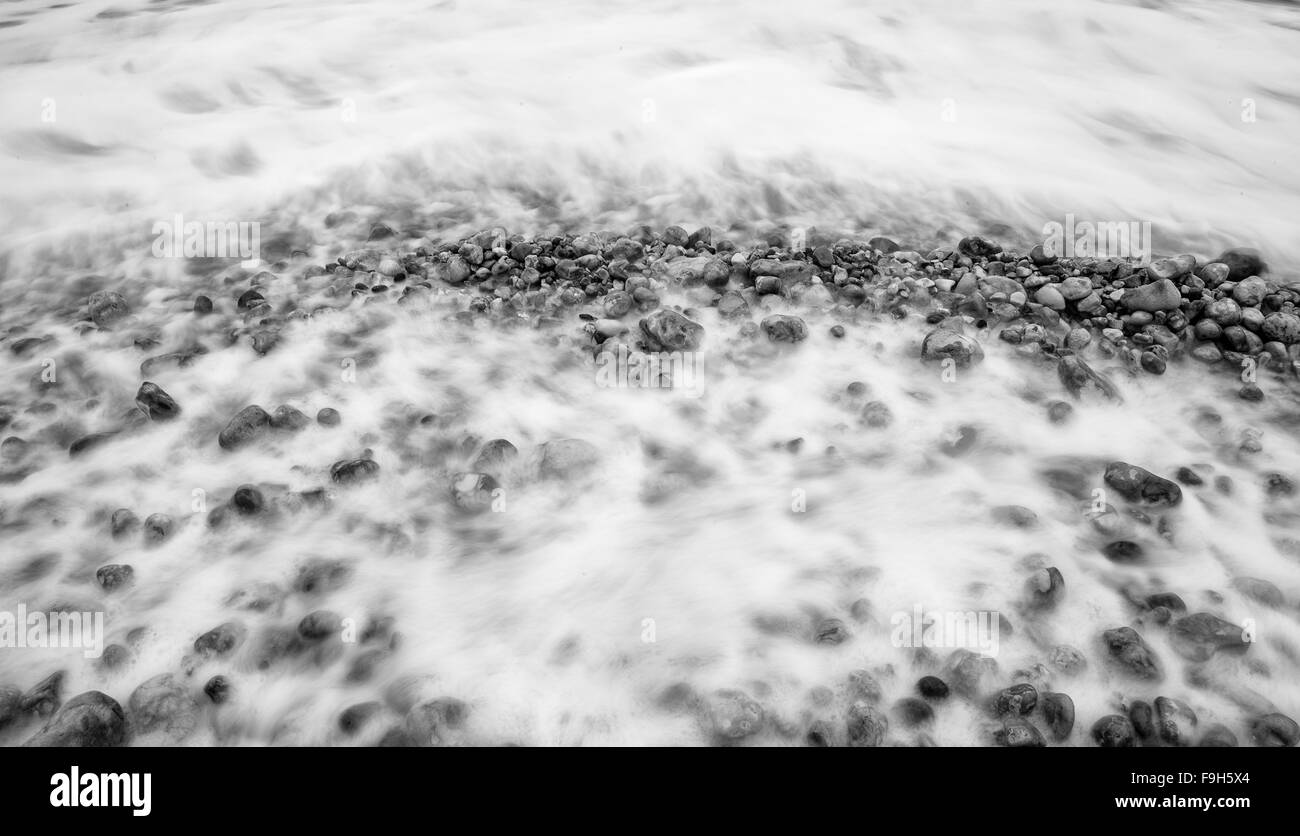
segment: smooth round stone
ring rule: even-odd
[[[1250,731],[1253,740],[1261,747],[1295,747],[1300,740],[1300,728],[1294,719],[1279,713],[1271,713],[1258,718],[1251,723]]]
[[[1034,748],[1046,746],[1046,742],[1043,736],[1036,727],[1023,719],[1013,718],[1005,721],[1003,727],[995,733],[995,740],[999,745],[1010,748]]]
[[[950,692],[948,685],[938,677],[930,675],[921,678],[917,684],[917,690],[924,698],[935,700],[943,700],[947,698]]]
[[[1137,744],[1134,729],[1127,717],[1116,714],[1106,716],[1098,720],[1091,729],[1091,735],[1094,741],[1102,748],[1134,748]]]
[[[1226,326],[1239,324],[1241,320],[1241,309],[1238,303],[1232,299],[1224,298],[1210,303],[1205,310],[1205,315],[1222,326]]]
[[[905,697],[896,702],[892,710],[892,714],[904,727],[911,728],[931,724],[934,720],[934,710],[928,703],[921,699],[914,697]]]
[[[1093,290],[1092,282],[1086,277],[1079,276],[1067,278],[1060,283],[1059,288],[1060,295],[1066,300],[1076,302],[1085,298],[1091,294]]]
[[[1062,742],[1070,738],[1075,722],[1075,709],[1073,701],[1067,694],[1056,692],[1043,692],[1040,699],[1044,717],[1053,741]]]
[[[1197,746],[1204,747],[1234,748],[1239,746],[1239,741],[1235,734],[1223,724],[1215,724],[1209,725]]]

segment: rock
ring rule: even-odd
[[[295,591],[308,594],[324,593],[336,590],[344,586],[350,578],[352,573],[351,567],[343,561],[320,558],[313,558],[299,568],[293,586]]]
[[[471,465],[471,469],[476,472],[485,473],[499,479],[505,468],[517,458],[518,450],[511,442],[505,439],[498,438],[487,441]]]
[[[1294,480],[1284,474],[1274,472],[1266,474],[1264,488],[1266,495],[1270,497],[1282,497],[1291,496],[1296,493],[1296,486]]]
[[[304,413],[293,407],[286,405],[280,405],[271,415],[269,421],[271,427],[278,430],[296,432],[305,428],[310,425],[311,421]]]
[[[333,427],[338,426],[341,422],[341,416],[339,412],[332,408],[327,407],[319,410],[316,417],[317,423],[322,426],[329,427]]]
[[[58,671],[43,679],[18,698],[17,707],[20,714],[34,715],[43,718],[48,718],[57,711],[62,702],[62,686],[65,676],[64,671]]]
[[[122,295],[114,291],[101,291],[92,293],[87,302],[89,316],[96,326],[107,328],[127,316],[130,312],[130,307]]]
[[[1167,479],[1155,475],[1146,469],[1119,460],[1108,464],[1103,478],[1105,483],[1126,499],[1133,502],[1140,501],[1150,506],[1173,507],[1179,504],[1182,498],[1181,490],[1177,484]]]
[[[1258,402],[1263,400],[1264,396],[1263,390],[1255,383],[1245,383],[1238,391],[1238,397],[1245,401],[1254,402]]]
[[[1133,727],[1128,718],[1117,714],[1104,716],[1094,724],[1091,730],[1091,734],[1095,742],[1102,748],[1133,748],[1138,745]]]
[[[1162,696],[1156,698],[1154,706],[1157,732],[1160,738],[1169,745],[1183,747],[1190,746],[1198,719],[1194,711],[1184,702]]]
[[[328,610],[317,610],[310,613],[301,620],[297,627],[298,635],[311,642],[320,641],[342,633],[343,626],[343,619],[338,614]]]
[[[263,304],[266,300],[262,293],[255,289],[251,289],[246,291],[237,298],[237,311],[245,312],[255,308]]]
[[[1075,721],[1075,709],[1072,699],[1066,694],[1058,692],[1043,692],[1040,699],[1044,718],[1053,741],[1062,742],[1068,739],[1072,732]]]
[[[111,517],[110,526],[111,535],[115,539],[120,539],[133,533],[140,525],[140,520],[130,509],[120,508],[114,511]]]
[[[262,492],[253,485],[242,485],[234,493],[231,500],[231,506],[239,513],[246,516],[255,515],[261,512],[265,506],[265,502]]]
[[[863,407],[860,417],[861,423],[868,427],[876,429],[886,428],[893,423],[893,413],[886,404],[880,401],[868,401]]]
[[[1220,298],[1210,303],[1204,310],[1204,315],[1222,327],[1226,327],[1239,324],[1242,318],[1241,308],[1235,301],[1229,298]]]
[[[1266,315],[1260,327],[1260,333],[1266,340],[1280,342],[1287,345],[1300,343],[1300,316],[1291,313],[1281,312],[1275,312]]]
[[[193,304],[193,311],[196,316],[204,316],[212,312],[213,308],[213,303],[211,299],[204,295],[197,295]]]
[[[984,681],[997,674],[997,662],[991,657],[977,654],[965,649],[960,649],[953,652],[947,660],[946,668],[948,672],[947,681],[952,689],[960,695],[972,699],[980,696],[984,691]]]
[[[1235,248],[1225,252],[1217,259],[1217,263],[1225,264],[1228,269],[1227,280],[1237,282],[1253,276],[1264,275],[1268,270],[1267,266],[1262,260],[1256,250],[1244,248]]]
[[[133,579],[134,571],[132,566],[125,564],[110,564],[99,568],[96,572],[96,580],[105,591],[113,591],[130,583]]]
[[[73,442],[69,447],[69,455],[74,458],[96,448],[113,439],[118,434],[114,431],[92,433],[82,437]]]
[[[707,730],[713,738],[725,742],[737,741],[756,734],[761,730],[764,719],[764,708],[742,691],[731,689],[723,689],[715,692],[706,698],[703,708]]]
[[[242,645],[247,635],[247,630],[243,623],[232,621],[223,623],[199,636],[195,641],[193,646],[196,652],[205,657],[211,656],[220,657],[228,655]]]
[[[932,331],[924,338],[921,349],[921,359],[926,362],[934,362],[949,359],[953,360],[956,366],[963,368],[979,363],[984,357],[983,349],[977,341],[946,328],[939,328]]]
[[[808,336],[808,328],[804,320],[796,316],[782,315],[774,315],[764,318],[759,325],[771,342],[800,342]]]
[[[949,694],[949,687],[943,680],[935,676],[929,675],[921,678],[917,684],[917,690],[923,697],[933,700],[943,700],[947,698]]]
[[[461,511],[474,514],[480,513],[491,508],[500,486],[496,479],[486,473],[453,473],[450,491],[453,502]]]
[[[184,686],[176,681],[172,674],[164,673],[151,678],[138,686],[128,699],[127,709],[133,731],[138,734],[162,733],[169,742],[177,742],[189,736],[197,726],[200,710],[199,706]]]
[[[1209,747],[1232,748],[1238,747],[1239,743],[1235,734],[1224,725],[1216,723],[1209,725],[1197,746],[1202,747]]]
[[[1031,528],[1036,526],[1038,522],[1037,514],[1030,509],[1020,505],[1005,505],[992,508],[992,517],[998,523],[1018,528]]]
[[[125,715],[120,705],[113,699],[98,691],[88,691],[74,697],[66,703],[40,731],[23,745],[33,747],[117,747],[125,744],[127,737],[127,725]]]
[[[1068,421],[1071,417],[1074,411],[1074,406],[1064,401],[1055,400],[1047,403],[1047,414],[1049,422],[1053,424],[1062,424]]]
[[[934,720],[934,712],[932,707],[923,700],[913,697],[904,697],[896,702],[891,710],[892,715],[898,720],[901,725],[907,728],[914,728],[931,724]]]
[[[8,686],[0,686],[0,732],[22,716],[20,705],[22,693],[16,688]]]
[[[1112,660],[1119,670],[1139,680],[1158,681],[1163,680],[1163,672],[1160,664],[1153,651],[1136,631],[1129,627],[1120,627],[1104,631],[1102,637]]]
[[[1002,252],[1002,246],[977,236],[970,236],[960,240],[957,247],[958,253],[972,259],[992,256]]]
[[[136,395],[135,401],[138,407],[153,421],[168,421],[178,416],[181,411],[179,406],[171,396],[154,383],[146,381],[142,383]]]
[[[600,462],[600,454],[597,448],[590,443],[579,439],[562,439],[544,443],[538,447],[538,473],[543,478],[570,478],[586,473]]]
[[[228,702],[232,693],[232,685],[226,677],[221,675],[215,675],[208,680],[203,689],[204,693],[214,705],[220,705]]]
[[[1295,720],[1281,713],[1270,713],[1262,716],[1251,722],[1250,729],[1251,737],[1259,747],[1295,747],[1300,740],[1300,729]]]
[[[258,405],[249,405],[236,414],[219,434],[218,441],[221,448],[227,450],[238,449],[252,442],[269,428],[271,423],[271,416]]]
[[[1046,742],[1039,730],[1026,720],[1019,718],[1008,718],[1003,722],[1003,727],[995,732],[994,738],[996,743],[1000,746],[1011,748],[1036,748],[1045,746]]]
[[[1120,300],[1121,305],[1129,310],[1150,312],[1175,310],[1179,308],[1182,297],[1176,285],[1168,279],[1161,279],[1145,285],[1125,291]]]
[[[349,460],[342,460],[334,463],[330,469],[330,475],[333,482],[343,485],[354,485],[377,479],[379,475],[380,465],[372,459],[364,458]]]
[[[371,720],[382,713],[383,706],[378,700],[351,705],[341,713],[338,722],[339,729],[344,735],[353,736],[363,729]]]
[[[1115,385],[1105,376],[1095,371],[1079,357],[1072,355],[1060,358],[1058,366],[1058,375],[1065,388],[1076,398],[1082,397],[1085,392],[1096,391],[1109,400],[1121,402],[1121,398]]]
[[[1259,306],[1268,292],[1267,284],[1264,280],[1257,277],[1252,277],[1241,281],[1233,288],[1232,295],[1233,300],[1243,307],[1255,307]]]
[[[843,621],[836,618],[826,618],[819,622],[814,631],[814,636],[816,643],[838,645],[848,640],[852,636]]]
[[[1146,265],[1145,270],[1147,277],[1153,281],[1174,279],[1187,272],[1184,264],[1175,259],[1169,258],[1157,259]]]
[[[1065,278],[1058,287],[1060,295],[1067,301],[1076,302],[1084,299],[1094,293],[1091,281],[1085,276]]]
[[[1232,586],[1247,597],[1263,605],[1279,609],[1285,606],[1285,597],[1281,589],[1274,584],[1264,579],[1248,577],[1237,577],[1232,580]]]
[[[959,425],[943,441],[940,449],[948,456],[957,457],[965,454],[970,451],[977,441],[979,436],[978,429],[971,425]]]
[[[1169,636],[1172,648],[1181,656],[1195,662],[1205,662],[1218,651],[1234,653],[1246,652],[1250,643],[1246,638],[1243,629],[1209,613],[1200,612],[1177,619],[1171,624]]]
[[[696,351],[700,346],[704,336],[704,328],[676,311],[660,308],[641,320],[639,324],[644,339],[651,351]]]
[[[869,702],[864,700],[854,700],[847,711],[847,738],[849,747],[879,747],[888,731],[888,719]]]
[[[1115,563],[1133,563],[1143,559],[1143,548],[1136,542],[1124,540],[1110,542],[1102,547],[1101,551],[1106,558]]]
[[[297,655],[303,651],[305,644],[293,628],[282,626],[267,626],[257,634],[247,653],[248,660],[256,670],[265,671],[281,660]]]
[[[1161,355],[1151,351],[1145,351],[1140,356],[1140,366],[1147,372],[1152,374],[1161,375],[1165,373],[1167,365],[1166,360]]]
[[[1087,659],[1081,651],[1069,645],[1058,645],[1052,649],[1049,658],[1049,665],[1066,676],[1075,676],[1083,672],[1087,667]]]
[[[1218,347],[1211,343],[1203,343],[1193,348],[1190,353],[1192,357],[1200,362],[1208,364],[1212,364],[1220,362],[1223,358],[1222,353]]]
[[[1020,683],[1003,689],[995,695],[990,706],[994,716],[1019,715],[1029,715],[1038,704],[1038,691],[1029,683]]]
[[[725,318],[738,318],[748,315],[749,307],[744,297],[739,291],[729,290],[724,293],[717,302],[717,307],[720,315]]]
[[[1041,287],[1035,292],[1034,297],[1035,301],[1053,310],[1062,311],[1066,309],[1066,300],[1060,291],[1054,286],[1049,284]]]
[[[469,706],[463,701],[453,697],[440,697],[420,704],[410,709],[405,719],[404,730],[409,740],[419,746],[442,746],[452,741],[455,732],[463,727],[468,719],[470,712]]]
[[[1187,608],[1185,602],[1176,594],[1167,592],[1150,594],[1143,600],[1148,608],[1164,607],[1173,612],[1185,612]]]
[[[1055,566],[1036,570],[1026,583],[1026,589],[1029,595],[1031,607],[1041,610],[1049,610],[1055,608],[1064,597],[1065,593],[1065,584],[1062,573]]]
[[[155,545],[165,541],[171,537],[175,528],[175,520],[167,514],[156,513],[148,516],[142,524],[144,539],[147,544]]]

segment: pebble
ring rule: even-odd
[[[1162,668],[1154,652],[1136,631],[1129,627],[1120,627],[1104,631],[1102,637],[1111,659],[1119,670],[1139,680],[1159,681],[1164,678]]]
[[[1250,648],[1243,629],[1210,613],[1199,612],[1177,619],[1171,624],[1169,635],[1171,646],[1179,655],[1194,662],[1205,662],[1219,651],[1242,652]]]
[[[130,314],[130,306],[119,292],[101,290],[91,294],[87,302],[88,311],[90,318],[95,325],[106,329]]]
[[[700,346],[704,336],[704,328],[677,312],[667,309],[660,309],[640,320],[639,326],[644,339],[651,351],[696,351]]]
[[[179,406],[173,398],[160,387],[153,383],[146,381],[139,388],[135,397],[136,405],[153,421],[168,421],[177,417],[181,411]]]
[[[127,709],[132,730],[136,734],[146,735],[160,732],[170,742],[175,743],[188,737],[197,727],[200,709],[186,687],[180,683],[169,673],[163,673],[145,681],[133,691],[128,700]]]
[[[1127,718],[1121,715],[1115,714],[1103,717],[1094,724],[1091,730],[1092,739],[1102,748],[1132,748],[1138,746],[1133,726]]]
[[[1270,713],[1253,720],[1250,725],[1250,733],[1257,746],[1272,748],[1279,747],[1295,747],[1300,740],[1300,728],[1294,719],[1279,713]]]
[[[238,412],[220,433],[218,438],[219,446],[225,450],[235,450],[245,446],[255,440],[271,426],[271,416],[258,405],[250,405]]]
[[[377,479],[379,475],[380,467],[378,463],[371,459],[365,458],[336,461],[330,468],[331,480],[337,484],[346,485],[354,485]]]
[[[1156,698],[1154,705],[1156,728],[1159,738],[1169,745],[1182,747],[1191,746],[1193,734],[1198,722],[1195,712],[1185,703],[1179,700],[1161,696]]]
[[[762,729],[765,716],[764,708],[746,693],[735,689],[722,689],[714,692],[706,697],[703,707],[704,715],[708,730],[712,737],[722,742],[734,742],[755,735]]]
[[[1056,742],[1063,742],[1070,738],[1075,722],[1075,708],[1072,699],[1066,694],[1058,692],[1043,692],[1040,696],[1040,700],[1044,718],[1052,738]]]
[[[788,315],[773,315],[765,318],[760,322],[760,327],[771,342],[800,342],[807,338],[809,332],[806,323],[800,317]]]
[[[847,713],[847,738],[849,747],[877,747],[882,744],[889,727],[888,719],[869,702],[862,700],[856,700],[850,706]]]
[[[979,363],[984,357],[983,349],[977,341],[951,330],[944,328],[939,328],[932,331],[924,338],[921,349],[921,357],[923,361],[932,362],[951,359],[959,369]]]
[[[128,735],[126,716],[122,708],[116,701],[99,691],[89,691],[78,695],[69,700],[38,733],[23,745],[33,747],[67,747],[88,748],[119,747],[126,743]]]

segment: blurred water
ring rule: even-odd
[[[880,231],[927,243],[942,229],[968,234],[1000,223],[1027,237],[1070,211],[1091,219],[1152,221],[1159,250],[1215,253],[1224,243],[1255,244],[1276,258],[1293,251],[1300,175],[1291,161],[1300,126],[1300,60],[1294,48],[1300,17],[1294,4],[1226,2],[888,2],[696,2],[522,4],[499,0],[479,2],[79,3],[59,8],[20,0],[6,4],[0,38],[4,202],[0,243],[7,248],[70,232],[115,251],[159,218],[261,219],[300,240],[322,233],[322,218],[341,207],[435,220],[450,233],[501,223],[513,230],[623,226],[634,221],[726,224],[754,220]]]
[[[268,259],[305,251],[262,289],[276,310],[343,304],[327,277],[304,277],[306,262],[332,260],[381,219],[413,238],[443,239],[498,224],[526,233],[650,224],[787,225],[893,235],[918,247],[985,230],[1022,244],[1069,211],[1094,220],[1151,221],[1157,250],[1214,255],[1227,244],[1257,245],[1284,278],[1297,236],[1300,76],[1295,5],[1243,3],[736,3],[161,3],[51,7],[19,0],[0,11],[0,89],[4,334],[54,338],[31,352],[0,357],[0,401],[18,416],[5,432],[34,442],[23,481],[0,484],[5,601],[106,609],[110,642],[146,626],[128,669],[105,673],[73,651],[0,650],[0,681],[27,687],[59,666],[69,669],[68,693],[96,687],[124,701],[139,681],[180,667],[197,635],[233,617],[257,631],[326,607],[359,622],[390,614],[404,641],[366,684],[343,676],[361,648],[344,643],[258,671],[249,648],[195,670],[194,688],[215,672],[232,676],[237,697],[187,742],[337,743],[336,713],[407,675],[436,677],[425,689],[472,705],[467,741],[577,744],[701,742],[695,721],[653,704],[664,687],[744,688],[793,729],[817,715],[809,690],[827,685],[844,701],[850,670],[876,670],[890,702],[929,670],[889,641],[891,614],[914,609],[1002,611],[1016,629],[999,644],[1001,679],[1040,663],[1061,642],[1084,648],[1093,664],[1075,680],[1041,672],[1035,681],[1072,694],[1084,727],[1124,696],[1176,695],[1244,737],[1250,700],[1297,715],[1299,565],[1275,544],[1295,527],[1293,502],[1264,495],[1264,472],[1300,470],[1292,382],[1263,374],[1264,406],[1236,400],[1236,380],[1177,365],[1163,378],[1118,376],[1126,405],[1083,404],[1073,424],[1049,425],[1043,399],[1061,395],[1054,371],[992,348],[984,365],[950,384],[916,362],[920,325],[862,320],[833,341],[827,314],[804,310],[814,336],[791,352],[751,343],[707,309],[703,396],[599,388],[579,328],[501,331],[450,319],[466,300],[443,294],[414,309],[362,304],[294,324],[265,358],[227,339],[243,275],[149,256],[156,219],[259,220]],[[1164,475],[1198,462],[1237,481],[1233,498],[1189,488],[1169,543],[1140,527],[1150,560],[1136,568],[1108,564],[1076,502],[1047,489],[1037,473],[1062,457],[1084,457],[1095,488],[1106,461],[1124,458]],[[1192,607],[1259,624],[1249,662],[1216,660],[1204,676],[1223,685],[1196,689],[1154,625],[1142,630],[1171,670],[1163,687],[1120,682],[1094,653],[1099,631],[1134,620],[1122,587],[1179,592]],[[506,481],[506,512],[465,520],[447,500],[450,473],[468,467],[473,439],[510,438],[526,458],[545,440],[581,437],[601,450],[602,463],[587,477],[546,485],[523,464]],[[196,489],[215,506],[242,483],[336,491],[334,507],[212,533],[194,507]],[[247,403],[339,408],[345,421],[228,454],[215,444],[221,425]],[[66,445],[87,432],[118,426],[142,378],[156,381],[182,404],[183,417],[69,460]],[[226,596],[259,580],[287,587],[310,558],[346,560],[353,575],[338,591],[289,594],[267,613],[236,612]],[[109,539],[107,514],[119,507],[175,516],[179,533],[160,547]],[[1037,552],[1063,571],[1069,598],[1051,617],[1021,612],[1022,586]],[[114,331],[81,333],[74,323],[90,290],[120,288],[138,316]],[[943,743],[987,742],[987,729],[971,705],[942,710],[932,734]],[[368,447],[382,467],[378,482],[343,490],[329,484],[328,466]],[[844,387],[861,380],[896,416],[889,430],[863,430]],[[1262,608],[1227,585],[1240,575],[1269,578],[1288,595],[1285,609]],[[200,343],[209,350],[190,365],[140,374],[142,359]],[[135,565],[135,585],[105,597],[93,569],[109,562]],[[1029,531],[991,525],[991,507],[1028,505],[1042,524]],[[977,447],[959,459],[938,452],[958,423],[979,428]],[[820,617],[843,618],[854,636],[836,647],[809,638]],[[55,552],[54,571],[27,581],[16,569],[36,553]],[[219,300],[215,317],[188,313],[197,291]],[[1263,454],[1241,455],[1237,442],[1251,429],[1262,432]],[[44,359],[61,369],[56,391],[38,385]],[[849,610],[862,597],[875,615],[859,624]],[[1194,419],[1204,406],[1223,415],[1218,426]]]

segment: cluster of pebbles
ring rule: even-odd
[[[245,345],[262,356],[293,339],[293,324],[331,308],[407,304],[429,295],[460,294],[459,321],[575,331],[589,356],[619,348],[657,352],[697,351],[707,338],[698,311],[711,307],[744,338],[784,344],[843,338],[847,330],[873,318],[925,322],[918,360],[967,370],[998,349],[1033,363],[1056,363],[1064,395],[1119,400],[1118,386],[1091,363],[1110,359],[1131,374],[1163,375],[1170,363],[1196,363],[1244,374],[1239,397],[1252,402],[1265,397],[1260,381],[1292,388],[1300,355],[1300,286],[1275,282],[1255,252],[1238,248],[1209,261],[1185,254],[1141,264],[1124,258],[1059,258],[1038,247],[1021,254],[975,236],[922,254],[881,236],[864,241],[813,234],[799,250],[784,232],[743,247],[705,229],[673,228],[533,239],[495,228],[452,243],[386,250],[373,242],[324,266],[284,261],[255,274],[227,272],[228,298],[199,295],[191,312],[226,347]],[[1078,719],[1069,694],[1037,686],[988,657],[960,649],[915,683],[914,693],[885,706],[877,671],[854,671],[839,717],[823,711],[803,725],[772,716],[757,697],[737,688],[698,694],[687,684],[667,686],[658,700],[660,709],[695,714],[708,741],[778,740],[823,745],[874,746],[896,741],[900,728],[925,745],[937,713],[956,700],[976,706],[994,722],[988,742],[1012,747],[1091,741],[1101,746],[1175,745],[1235,746],[1240,736],[1222,723],[1202,724],[1189,704],[1172,696],[1125,698],[1124,712]],[[29,687],[0,686],[0,735],[21,730],[28,745],[120,745],[158,732],[181,741],[240,686],[235,672],[213,675],[199,687],[188,679],[198,664],[252,653],[263,670],[290,656],[336,661],[340,614],[317,609],[292,626],[253,635],[241,621],[225,622],[194,638],[192,656],[134,688],[124,706],[98,690],[64,698],[62,670]],[[345,737],[382,725],[364,739],[387,746],[458,742],[471,706],[454,696],[423,693],[418,680],[397,680],[377,700],[353,705],[337,718]],[[1150,591],[1131,600],[1144,628],[1165,631],[1171,646],[1191,665],[1251,651],[1246,629],[1210,612],[1192,612],[1176,593]],[[329,467],[331,485],[295,492],[244,484],[206,514],[208,528],[329,506],[332,494],[376,478],[381,467],[368,450]],[[1091,520],[1097,531],[1118,531],[1120,513],[1158,527],[1201,477],[1187,467],[1170,479],[1118,460],[1105,468],[1104,482],[1128,507],[1107,506]],[[248,405],[229,417],[211,443],[228,452],[254,446],[267,436],[338,427],[344,418],[328,406],[312,418],[291,405]],[[62,441],[73,458],[179,418],[187,409],[159,385],[143,379],[121,424]],[[465,514],[485,511],[519,450],[507,439],[491,439],[447,485],[447,499]],[[1095,637],[1094,656],[1147,693],[1165,680],[1165,665],[1136,628],[1119,624]],[[95,291],[86,299],[81,331],[137,328],[136,348],[149,353],[158,327],[127,288]],[[375,617],[363,630],[347,681],[366,682],[399,642],[393,617]],[[579,439],[555,439],[540,446],[534,458],[540,478],[566,478],[598,459],[599,450]],[[165,543],[177,525],[168,515],[119,508],[104,522],[111,539]],[[1255,702],[1238,727],[1257,746],[1294,746],[1300,739],[1296,721]],[[20,483],[44,466],[40,441],[11,434],[1,443],[4,482]],[[1037,565],[1024,591],[1026,608],[1048,614],[1064,596],[1065,578],[1058,567]],[[292,591],[310,593],[348,583],[349,566],[322,560],[303,566]],[[145,357],[140,374],[183,367],[213,348],[197,341],[192,348]],[[93,576],[105,596],[132,584],[137,570],[128,564],[105,564]],[[20,415],[56,391],[33,377],[33,403],[0,403],[0,428],[23,425]],[[50,338],[14,326],[3,338],[14,357],[32,357]],[[1285,607],[1282,590],[1262,579],[1241,578],[1240,589],[1266,606]],[[285,592],[253,586],[238,593],[235,608],[264,612]],[[1105,558],[1119,564],[1141,560],[1142,546],[1118,535],[1101,545]],[[1088,653],[1063,644],[1051,653],[1051,665],[1067,672],[1087,665]],[[831,645],[843,640],[845,626],[833,619],[817,625],[811,641]],[[286,273],[304,289],[300,297],[272,302],[267,289],[281,280]],[[1002,524],[1031,525],[1034,512],[1012,505],[994,513]],[[129,641],[107,647],[100,665],[120,668],[132,654]],[[865,426],[887,426],[888,408],[866,405]],[[1050,418],[1064,422],[1072,409],[1065,400],[1052,402]],[[1295,492],[1290,479],[1278,473],[1269,491]],[[772,312],[774,300],[817,317]],[[824,709],[836,699],[827,688],[813,700]],[[807,321],[834,323],[817,335]],[[1044,477],[1068,484],[1070,473]]]

